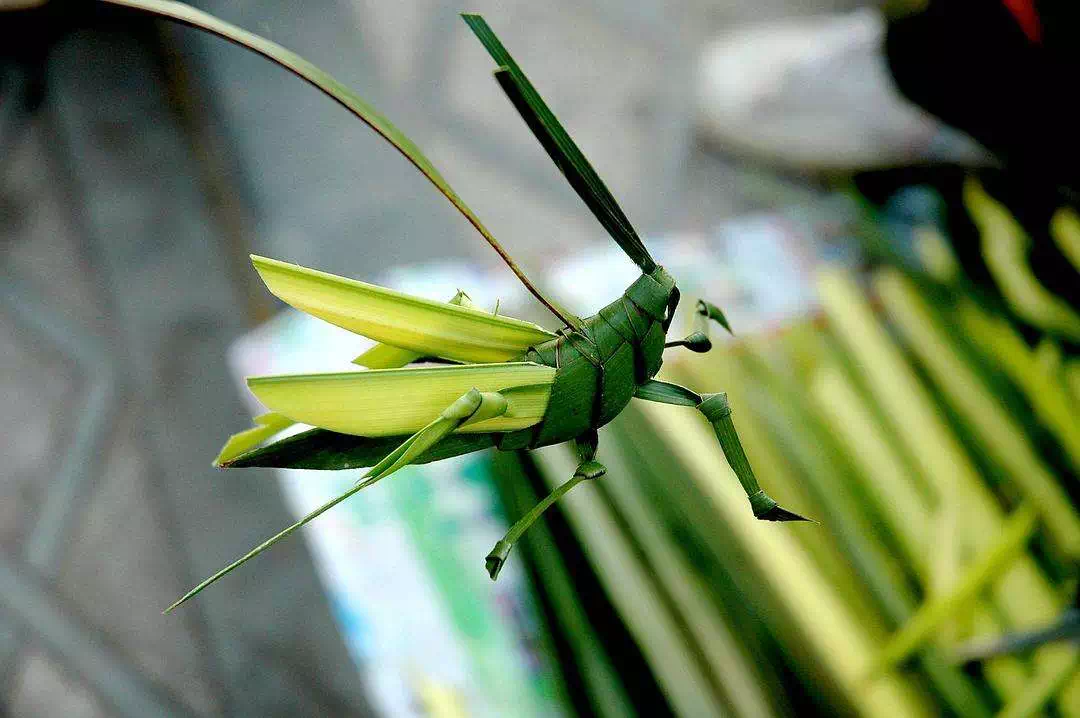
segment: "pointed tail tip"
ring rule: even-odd
[[[167,615],[171,613],[176,609],[199,593],[205,586],[199,586],[184,595],[173,603],[162,612],[162,615]]]
[[[212,463],[212,467],[216,469],[223,470],[234,468],[244,468],[246,465],[244,461],[246,454],[242,454],[237,456],[228,457],[224,459],[220,457],[216,458]]]
[[[818,523],[813,520],[785,509],[760,488],[748,497],[753,514],[759,520],[780,522],[787,521],[807,521],[813,523]]]
[[[505,559],[490,554],[485,560],[485,565],[488,573],[492,581],[496,581],[502,568],[505,563]]]

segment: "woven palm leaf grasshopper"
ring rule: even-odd
[[[598,429],[612,420],[635,398],[695,408],[710,424],[758,519],[779,521],[803,519],[778,505],[758,484],[736,433],[724,393],[700,395],[686,388],[655,379],[667,348],[684,347],[699,353],[710,350],[709,322],[728,327],[722,311],[703,300],[696,304],[694,331],[686,338],[670,342],[665,338],[681,296],[674,279],[655,262],[607,188],[486,22],[474,13],[462,17],[497,64],[496,80],[526,124],[597,219],[642,272],[623,294],[593,316],[582,319],[564,309],[537,289],[415,145],[359,97],[313,65],[277,45],[180,3],[151,0],[102,0],[109,3],[145,11],[206,30],[258,52],[310,82],[358,116],[404,154],[480,232],[527,287],[565,325],[555,333],[521,320],[480,311],[462,293],[446,303],[417,298],[376,286],[266,258],[251,258],[266,287],[282,301],[321,319],[379,342],[355,361],[369,371],[248,378],[249,389],[272,412],[257,418],[255,427],[231,437],[214,463],[223,467],[281,467],[311,469],[370,469],[354,486],[219,571],[186,594],[170,610],[345,499],[407,465],[424,463],[489,448],[507,451],[574,442],[581,461],[574,475],[519,520],[486,558],[488,573],[495,580],[516,539],[555,501],[580,482],[602,476],[607,470],[596,459]],[[316,428],[260,446],[296,422]]]

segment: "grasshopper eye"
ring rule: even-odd
[[[662,323],[662,327],[665,332],[669,329],[675,315],[681,296],[681,294],[677,286],[673,286],[670,293],[665,318]]]

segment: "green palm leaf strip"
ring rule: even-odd
[[[1057,211],[1051,219],[1050,228],[1050,235],[1063,255],[1065,255],[1076,271],[1080,272],[1080,218],[1076,211],[1069,207],[1063,207]]]
[[[1024,551],[1038,525],[1038,514],[1034,507],[1024,504],[1010,516],[997,542],[985,553],[976,559],[951,593],[932,599],[924,604],[889,641],[876,657],[868,673],[868,677],[877,678],[896,667],[933,638],[934,634],[946,620],[971,606],[983,590],[1004,574]]]
[[[1065,300],[1046,289],[1032,271],[1028,258],[1032,240],[1019,223],[1002,204],[988,194],[976,180],[970,178],[964,185],[964,202],[981,235],[982,252],[987,267],[1012,310],[1025,321],[1056,336],[1072,341],[1080,341],[1080,317]],[[1055,225],[1057,236],[1061,235],[1062,224],[1060,220]]]
[[[357,436],[315,428],[279,440],[261,448],[256,448],[218,463],[221,468],[249,468],[253,467],[307,469],[333,471],[371,467],[409,438],[404,434],[382,437]],[[484,433],[452,434],[414,459],[413,464],[423,464],[495,447],[500,433]]]
[[[424,358],[421,353],[384,343],[376,343],[375,345],[354,359],[351,363],[372,369],[400,368]],[[458,290],[448,302],[448,304],[472,308],[473,304],[465,292]]]
[[[596,172],[487,23],[480,15],[466,13],[461,16],[499,66],[495,76],[500,85],[533,133],[575,190],[600,222],[633,261],[646,273],[652,272],[656,265],[628,219]]]
[[[996,461],[1040,512],[1055,543],[1068,557],[1080,557],[1080,518],[1073,509],[1071,501],[1051,469],[1042,460],[1035,446],[1028,440],[1022,427],[1002,406],[980,377],[956,349],[933,309],[919,294],[916,286],[895,270],[883,270],[876,275],[873,283],[886,311],[943,396],[955,409],[985,453]]]
[[[527,428],[540,422],[545,414],[556,369],[539,364],[516,362],[435,367],[417,367],[332,373],[260,376],[247,378],[248,388],[269,409],[298,422],[340,433],[366,437],[393,436],[417,431],[460,395],[473,387],[485,392],[501,392],[510,400],[510,409],[485,423],[472,422],[462,430],[471,433],[504,432]]]
[[[1060,664],[1056,670],[1042,673],[1029,682],[1025,691],[1022,695],[1005,705],[997,718],[1025,718],[1045,714],[1044,708],[1062,689],[1068,681],[1076,676],[1080,665],[1080,658],[1074,655],[1071,660]]]

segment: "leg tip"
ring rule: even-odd
[[[606,467],[598,462],[594,461],[585,461],[580,465],[575,473],[575,477],[579,476],[587,480],[596,479],[605,475],[607,471]]]
[[[771,521],[812,521],[812,520],[785,509],[760,489],[749,498],[754,517],[760,520]]]
[[[790,521],[805,521],[813,523],[818,523],[811,519],[785,509],[777,505],[763,513],[755,516],[758,520],[783,522]]]
[[[488,573],[492,581],[496,581],[503,565],[505,564],[505,560],[494,556],[489,555],[485,560],[485,565]]]
[[[492,581],[496,580],[507,559],[511,545],[501,540],[495,544],[495,546],[485,559],[485,567]]]

